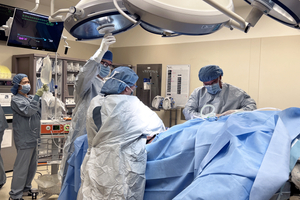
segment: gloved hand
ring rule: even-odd
[[[43,86],[42,88],[38,89],[36,93],[37,96],[41,97],[42,96],[44,91]]]
[[[44,84],[43,87],[44,92],[45,91],[49,91],[49,88],[47,84]]]
[[[112,33],[109,33],[105,35],[102,40],[100,47],[92,57],[96,62],[100,63],[102,59],[102,58],[108,49],[110,45],[116,42],[116,40],[114,36],[113,37]]]

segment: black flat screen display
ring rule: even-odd
[[[1,4],[0,5],[0,26],[5,25],[6,25],[6,21],[10,18],[8,17],[13,17],[14,11],[15,8],[13,7]],[[5,32],[2,30],[0,30],[0,40],[7,41],[7,36],[5,36]]]
[[[7,41],[7,45],[11,46],[41,50],[56,52],[58,48],[62,33],[63,29],[63,22],[49,22],[48,17],[43,15],[38,14],[22,10],[16,8],[12,25],[9,36]]]

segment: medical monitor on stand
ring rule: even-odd
[[[40,50],[55,52],[57,51],[60,41],[63,29],[63,22],[49,22],[48,17],[40,14],[30,12],[16,8],[15,10],[14,17],[11,28],[9,36],[7,42],[7,46],[11,46],[25,48]]]

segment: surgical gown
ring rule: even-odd
[[[144,200],[161,199],[167,200],[172,199],[177,200],[181,199],[190,200],[198,199],[213,200],[217,199],[234,200],[248,199],[251,200],[266,200],[271,198],[289,178],[290,149],[292,140],[300,133],[300,108],[289,108],[282,111],[261,111],[243,112],[215,119],[204,120],[199,118],[190,120],[183,124],[175,126],[160,135],[150,144],[146,146],[147,153],[146,184]]]
[[[78,199],[101,199],[105,200],[114,199],[143,199],[145,183],[145,171],[147,155],[145,150],[146,142],[146,136],[157,133],[163,132],[165,128],[162,122],[155,112],[152,111],[146,106],[135,96],[121,95],[109,95],[105,97],[98,96],[92,100],[95,102],[91,102],[93,112],[89,112],[87,116],[88,127],[93,127],[96,131],[99,127],[99,122],[102,124],[100,129],[95,135],[94,131],[90,136],[88,131],[89,145],[91,141],[91,146],[84,159],[81,169],[81,175],[82,181],[80,190],[78,194]],[[101,112],[101,119],[98,118]]]
[[[184,115],[186,120],[192,119],[195,117],[200,117],[200,112],[202,107],[207,104],[213,105],[215,108],[215,113],[220,114],[226,111],[231,110],[243,109],[245,111],[251,111],[256,109],[256,104],[254,100],[245,92],[239,88],[226,83],[222,83],[222,90],[218,93],[214,95],[207,92],[206,87],[200,87],[195,89],[191,95],[183,110]],[[213,110],[209,107],[208,107],[203,110],[203,114],[208,114]]]
[[[62,179],[62,184],[67,173],[68,165],[67,161],[70,157],[74,151],[74,141],[80,136],[86,134],[86,118],[87,110],[89,106],[91,99],[99,94],[104,83],[101,79],[96,76],[99,74],[100,64],[93,59],[89,59],[85,65],[81,68],[77,77],[76,78],[74,94],[75,92],[75,100],[76,106],[73,112],[72,117],[72,121],[69,132],[66,142],[64,146],[63,155],[60,172]]]
[[[3,161],[1,155],[1,143],[3,138],[4,132],[5,129],[9,127],[8,126],[3,109],[2,108],[0,104],[0,189],[6,182],[6,177],[4,169]]]

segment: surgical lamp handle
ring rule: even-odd
[[[240,16],[233,12],[234,11],[229,10],[220,4],[216,2],[213,0],[202,0],[218,10],[234,20],[239,23],[240,27],[240,29],[244,30],[247,29],[248,23]]]
[[[39,5],[39,2],[40,4],[39,0],[35,0],[35,5],[36,3],[35,8],[34,8],[29,12],[34,12],[38,9]]]
[[[113,0],[114,5],[120,14],[124,16],[124,17],[130,21],[135,24],[138,23],[136,20],[129,16],[121,9],[117,3],[117,0]]]

